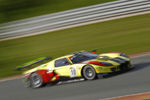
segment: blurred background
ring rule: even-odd
[[[77,8],[85,6],[93,5],[96,4],[111,1],[115,1],[113,0],[0,0],[0,23],[3,23],[11,21],[25,18],[47,14],[61,11],[70,9]]]

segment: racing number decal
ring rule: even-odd
[[[71,67],[70,70],[70,77],[76,77],[76,67]]]

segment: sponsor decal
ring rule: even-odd
[[[72,67],[70,69],[70,77],[73,78],[71,77],[76,77],[76,66]]]

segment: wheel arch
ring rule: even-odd
[[[81,70],[81,75],[84,79],[83,71],[84,67],[88,65],[92,67],[95,71],[96,72],[95,68],[90,64],[87,64],[83,66]]]
[[[51,78],[55,75],[53,71],[49,73],[48,72],[47,70],[38,70],[31,72],[28,77],[27,79],[29,79],[32,74],[35,73],[39,74],[41,76],[43,83],[47,83],[50,82]]]

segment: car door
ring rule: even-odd
[[[59,76],[66,77],[70,77],[71,78],[76,77],[76,66],[73,66],[71,62],[66,58],[62,58],[57,60],[54,62],[55,70],[55,71]]]

